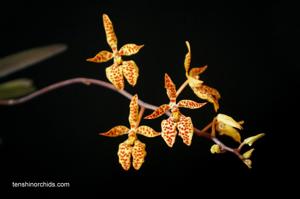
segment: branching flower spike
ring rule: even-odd
[[[169,147],[172,147],[174,143],[176,138],[177,132],[176,127],[179,132],[179,136],[182,138],[184,143],[189,146],[191,144],[193,133],[193,126],[191,118],[185,116],[180,112],[179,107],[194,109],[200,108],[207,103],[200,103],[190,100],[182,100],[176,103],[176,89],[175,85],[169,76],[165,73],[165,86],[167,93],[168,97],[170,100],[169,104],[163,104],[158,108],[151,114],[145,117],[145,119],[153,119],[163,115],[166,111],[171,110],[172,115],[167,119],[162,121],[161,126],[162,130],[161,135],[164,140]]]
[[[133,60],[125,61],[122,60],[122,56],[129,56],[137,53],[144,45],[138,45],[130,43],[131,44],[126,44],[118,51],[117,42],[117,38],[115,34],[112,22],[106,14],[103,14],[103,21],[104,27],[106,34],[107,42],[113,51],[111,52],[104,50],[100,51],[97,55],[92,58],[88,58],[87,61],[98,63],[106,62],[113,58],[115,59],[112,65],[106,68],[106,74],[107,78],[117,89],[122,90],[124,89],[124,83],[123,74],[130,85],[135,86],[136,84],[139,73],[139,70],[136,64]]]
[[[190,45],[188,41],[186,41],[187,49],[188,47],[188,52],[185,57],[184,65],[186,73],[186,75],[189,85],[192,89],[195,94],[200,98],[208,101],[214,105],[215,112],[219,109],[219,105],[218,101],[221,97],[218,91],[215,89],[206,85],[204,85],[202,80],[200,80],[199,75],[203,73],[207,68],[207,66],[199,67],[190,69],[191,57],[191,52]]]
[[[146,145],[138,139],[138,134],[151,138],[161,135],[164,141],[169,147],[173,147],[178,133],[185,145],[190,146],[194,135],[205,138],[213,142],[213,144],[210,149],[211,153],[216,154],[231,153],[240,159],[248,168],[252,168],[252,162],[251,157],[255,150],[252,145],[266,134],[262,133],[242,139],[241,133],[243,121],[238,121],[227,115],[220,113],[213,117],[205,127],[199,129],[193,125],[192,118],[186,116],[181,113],[180,108],[199,109],[209,102],[213,105],[216,113],[219,108],[219,100],[221,97],[218,91],[212,87],[206,86],[199,76],[207,69],[207,66],[198,67],[190,69],[191,59],[191,47],[187,40],[186,44],[188,51],[185,56],[184,63],[186,79],[177,90],[176,86],[167,73],[164,76],[164,84],[169,102],[158,107],[150,103],[138,99],[138,95],[133,96],[124,89],[124,76],[130,85],[135,86],[139,75],[139,69],[133,60],[123,61],[121,56],[129,56],[139,52],[143,45],[130,44],[126,44],[118,50],[118,44],[116,35],[111,21],[107,15],[103,13],[103,23],[106,35],[107,42],[113,52],[102,50],[92,58],[87,59],[87,61],[98,63],[106,62],[113,59],[113,64],[106,68],[106,77],[111,83],[102,80],[83,77],[77,77],[54,83],[31,93],[27,94],[23,93],[21,98],[10,99],[17,95],[7,97],[8,92],[4,92],[5,98],[0,99],[0,106],[11,106],[21,104],[29,101],[48,92],[73,84],[95,85],[118,93],[131,100],[129,107],[129,121],[130,127],[119,125],[112,128],[109,131],[99,134],[103,136],[112,137],[126,135],[129,137],[119,145],[117,154],[119,162],[124,170],[129,170],[132,164],[134,169],[139,170],[145,161],[146,153]],[[157,132],[149,126],[139,125],[146,109],[153,111],[150,115],[143,118],[148,119],[155,119],[165,114],[169,118],[161,120],[161,132]],[[177,98],[188,85],[199,98],[208,102],[200,103],[186,98],[177,102]],[[229,146],[220,139],[226,136],[234,140],[234,147]]]
[[[139,134],[148,137],[155,137],[161,134],[157,132],[150,127],[146,126],[139,126],[140,117],[139,119],[138,96],[136,95],[132,97],[130,105],[129,121],[130,125],[130,129],[122,125],[116,126],[104,133],[100,133],[100,135],[111,137],[116,137],[121,135],[128,134],[128,139],[121,143],[119,146],[118,154],[119,158],[119,162],[122,166],[124,170],[129,170],[131,163],[131,156],[132,160],[133,167],[137,170],[139,170],[143,163],[146,155],[146,145],[137,139],[137,134]]]
[[[253,148],[247,151],[242,154],[241,153],[242,148],[246,145],[248,145],[251,147],[253,143],[265,135],[264,133],[261,133],[257,135],[249,137],[243,140],[242,144],[241,141],[241,137],[239,131],[236,129],[243,130],[242,125],[245,121],[240,121],[238,122],[231,117],[227,115],[223,114],[219,114],[213,119],[211,127],[211,137],[216,140],[216,133],[217,131],[219,135],[225,135],[230,137],[237,142],[240,143],[239,147],[235,149],[231,149],[227,147],[226,147],[218,141],[216,142],[217,144],[212,145],[210,151],[214,154],[223,153],[229,150],[230,151],[236,154],[244,163],[248,168],[252,168],[252,162],[250,158],[251,158],[252,154],[255,149]]]

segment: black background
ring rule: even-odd
[[[163,84],[163,75],[167,72],[178,87],[185,80],[183,62],[186,51],[185,40],[190,41],[192,50],[192,67],[208,64],[208,70],[201,76],[206,84],[218,89],[222,95],[220,112],[230,115],[238,120],[245,120],[245,130],[241,133],[244,138],[264,131],[267,135],[255,144],[256,149],[253,155],[253,170],[248,170],[243,163],[231,154],[211,155],[209,150],[212,143],[204,138],[194,137],[192,146],[186,147],[178,137],[173,149],[168,148],[161,138],[140,138],[147,146],[147,158],[140,171],[131,170],[127,172],[123,171],[117,160],[117,146],[127,137],[107,138],[98,136],[99,132],[105,131],[116,125],[128,125],[128,109],[129,101],[120,95],[104,88],[94,86],[74,85],[44,95],[25,104],[13,107],[0,107],[1,115],[1,131],[2,143],[0,147],[1,161],[4,186],[11,187],[11,182],[34,181],[70,182],[72,187],[68,191],[87,189],[98,192],[111,191],[156,191],[167,190],[173,193],[179,192],[188,193],[197,192],[202,190],[210,195],[215,194],[212,190],[222,190],[221,193],[235,194],[236,190],[248,195],[255,195],[260,191],[281,191],[284,180],[297,175],[289,173],[295,165],[288,163],[289,153],[283,152],[286,148],[275,138],[286,139],[282,134],[287,124],[291,102],[297,101],[297,96],[289,93],[287,80],[297,81],[288,75],[292,67],[291,54],[285,53],[289,42],[293,42],[290,37],[282,38],[295,20],[292,8],[278,3],[271,4],[203,2],[192,3],[188,1],[164,3],[157,1],[124,2],[94,1],[83,3],[42,1],[44,2],[14,2],[1,5],[1,41],[0,57],[28,48],[56,43],[64,43],[68,45],[68,50],[60,55],[2,79],[2,81],[20,77],[32,78],[39,88],[61,80],[76,77],[87,77],[105,80],[105,68],[112,63],[95,64],[86,62],[86,58],[93,56],[100,50],[109,50],[106,40],[101,18],[102,13],[107,13],[113,22],[120,46],[127,43],[145,44],[144,48],[136,55],[132,56],[140,68],[140,74],[137,86],[133,88],[126,84],[126,90],[133,94],[138,93],[140,98],[152,104],[159,105],[168,101]],[[194,125],[200,128],[210,121],[215,114],[211,104],[200,110],[183,110],[185,114],[193,117]],[[161,118],[151,121],[142,121],[159,131]],[[180,97],[198,100],[188,87]],[[290,145],[288,151],[293,151],[296,146]]]

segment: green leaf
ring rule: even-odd
[[[0,99],[7,99],[20,97],[24,95],[28,94],[34,91],[35,89],[32,80],[23,78],[21,79],[17,79],[6,82],[0,84]]]
[[[40,62],[64,51],[68,48],[65,44],[53,44],[51,45],[37,47],[25,50],[24,51],[9,55],[0,59],[0,77],[3,77],[11,74],[16,72],[20,70],[36,64]]]

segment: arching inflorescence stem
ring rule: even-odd
[[[91,85],[99,86],[119,93],[125,97],[130,100],[134,96],[124,90],[120,90],[116,89],[113,85],[107,82],[100,80],[88,78],[80,77],[76,77],[78,78],[74,78],[58,82],[45,87],[21,98],[15,99],[0,100],[0,105],[5,106],[12,106],[22,104],[27,102],[47,93],[55,90],[61,88],[71,85],[76,84],[83,84],[88,86]],[[212,127],[213,121],[201,130],[194,127],[194,134],[200,137],[204,137],[211,140],[222,148],[223,151],[227,151],[232,153],[236,155],[241,159],[243,159],[238,149],[231,148],[227,146],[223,143],[217,138],[208,133],[207,130]],[[139,118],[139,123],[141,119],[145,109],[154,110],[158,108],[157,106],[147,103],[139,99],[138,103],[141,107]],[[185,81],[180,87],[177,93],[178,96],[187,84]],[[166,115],[170,116],[170,112],[166,112]]]

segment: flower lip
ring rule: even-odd
[[[175,123],[179,122],[181,115],[180,111],[178,110],[180,109],[175,109],[177,110],[172,111],[172,118]]]

